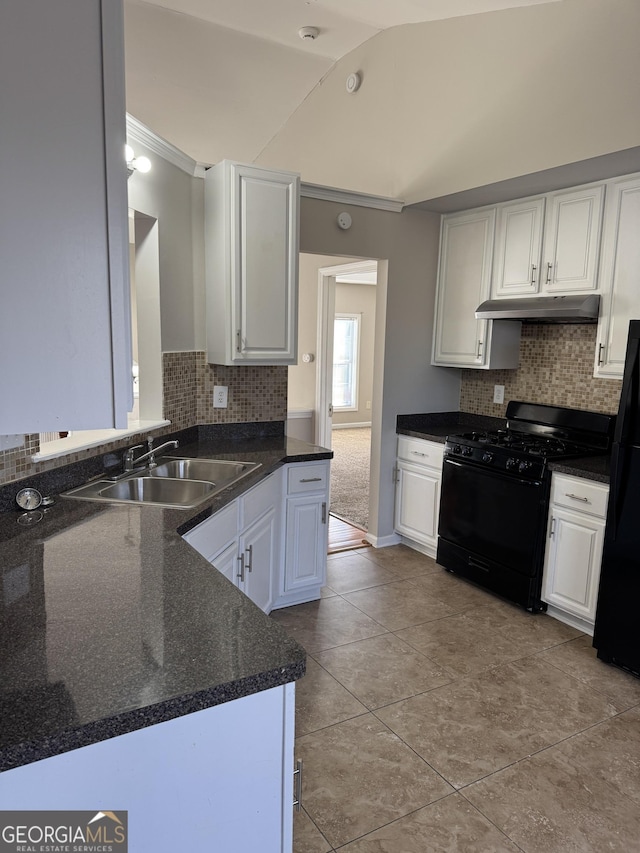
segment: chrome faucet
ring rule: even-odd
[[[177,449],[180,443],[176,440],[167,441],[155,449],[153,446],[154,438],[150,435],[147,440],[147,445],[148,451],[136,458],[134,455],[136,450],[144,448],[145,444],[139,444],[129,448],[125,452],[123,456],[124,470],[120,477],[125,476],[133,472],[139,468],[141,463],[147,462],[146,468],[151,469],[158,466],[155,460],[155,454],[167,448],[171,447]]]

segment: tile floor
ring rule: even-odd
[[[533,616],[445,572],[433,560],[403,546],[346,552],[328,557],[328,584],[320,601],[277,611],[271,615],[308,649],[307,675],[297,683],[296,757],[303,759],[303,810],[295,816],[295,853],[430,853],[434,851],[502,853],[586,853],[608,851],[640,852],[640,680],[597,661],[589,637],[543,614]]]

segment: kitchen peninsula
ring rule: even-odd
[[[293,782],[293,684],[305,671],[305,651],[182,539],[182,535],[283,466],[330,458],[332,452],[281,436],[224,441],[201,438],[180,448],[180,454],[261,462],[261,467],[236,485],[193,510],[82,502],[57,497],[52,507],[27,516],[8,509],[0,514],[2,585],[0,636],[0,799],[3,809],[128,809],[131,850],[173,851],[206,843],[212,849],[255,850],[277,851],[291,849]]]

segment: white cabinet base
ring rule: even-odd
[[[594,635],[594,627],[593,623],[554,605],[548,603],[546,614],[565,624],[577,629],[590,636]]]

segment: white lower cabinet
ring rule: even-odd
[[[399,436],[397,456],[394,528],[405,539],[407,544],[435,558],[437,546],[437,536],[444,444],[406,436]]]
[[[273,609],[317,599],[326,580],[326,558],[328,542],[328,498],[330,463],[327,459],[312,462],[290,464],[272,473],[268,477],[186,534],[184,539],[242,591],[267,614]]]
[[[328,499],[330,468],[328,460],[311,463],[289,464],[287,471],[287,490],[285,516],[285,545],[284,566],[275,606],[282,607],[320,598],[320,591],[326,580],[326,559],[328,544]]]
[[[194,850],[275,853],[292,853],[295,682],[260,692],[0,773],[0,801],[4,810],[91,810],[105,807],[128,811],[129,851],[171,851]],[[73,846],[77,849],[116,849],[116,846]],[[53,845],[47,849],[72,849]],[[166,819],[149,819],[156,815]]]
[[[588,633],[593,634],[603,546],[607,503],[609,490],[607,485],[567,475],[554,473],[552,478],[551,501],[548,523],[548,536],[543,578],[542,598],[548,605],[549,614]]]
[[[272,609],[274,584],[279,573],[281,547],[280,538],[282,495],[280,471],[273,473],[227,506],[186,534],[183,538],[247,595],[259,607],[267,613]]]

